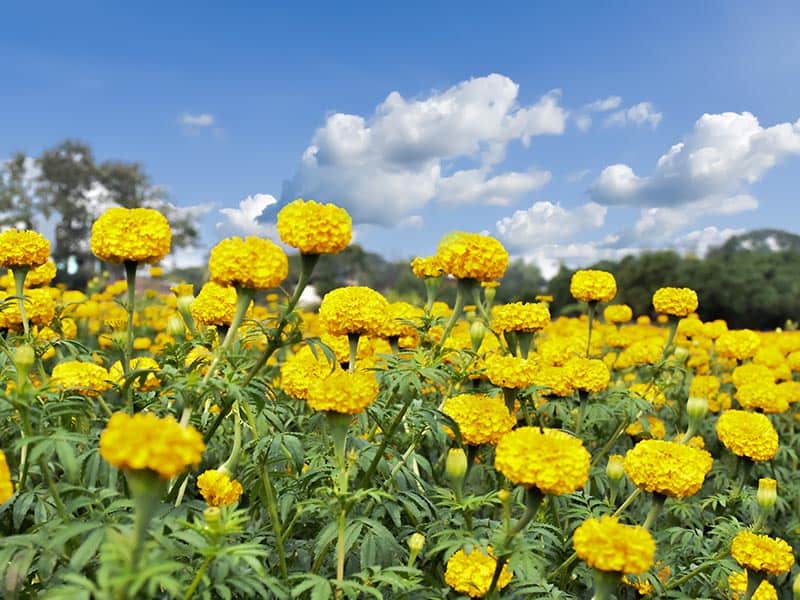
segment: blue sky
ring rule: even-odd
[[[33,155],[69,136],[88,141],[99,159],[141,160],[154,181],[168,188],[172,203],[203,208],[203,247],[181,254],[180,261],[198,260],[220,236],[249,233],[275,234],[271,224],[278,206],[298,194],[347,206],[355,217],[357,241],[392,258],[432,253],[441,234],[454,229],[485,231],[500,238],[512,252],[551,270],[562,260],[572,265],[662,246],[697,252],[740,230],[771,226],[800,232],[796,195],[800,182],[800,4],[772,1],[767,8],[751,2],[593,3],[303,3],[172,3],[42,2],[5,5],[0,43],[0,157],[21,150]]]

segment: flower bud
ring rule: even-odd
[[[674,357],[680,361],[685,360],[689,356],[689,352],[687,348],[680,346],[674,347],[673,353]]]
[[[498,491],[498,497],[503,504],[504,504],[508,503],[511,497],[511,491],[507,489],[503,488]]]
[[[22,371],[23,370],[27,372],[33,365],[35,361],[35,352],[32,346],[28,344],[23,344],[15,349],[13,356],[14,362],[18,370]]]
[[[474,320],[471,324],[469,330],[473,352],[477,352],[481,345],[486,332],[486,328],[482,321],[478,320]]]
[[[445,468],[447,477],[453,484],[460,484],[466,475],[468,468],[468,460],[465,451],[461,448],[452,448],[448,451]]]
[[[708,414],[709,406],[708,399],[703,397],[694,397],[690,396],[687,402],[687,413],[690,419],[698,421],[704,418]]]
[[[767,511],[772,509],[777,501],[777,480],[770,478],[760,478],[757,493],[757,500],[759,507],[763,510]]]
[[[410,536],[407,542],[409,548],[411,552],[417,554],[423,550],[426,541],[425,536],[417,532],[416,532]]]
[[[612,481],[619,481],[624,475],[624,457],[620,455],[609,455],[606,472],[607,477]]]
[[[793,596],[794,600],[800,600],[800,574],[798,574],[794,580],[793,585]]]
[[[491,305],[496,297],[496,286],[491,287],[484,287],[484,294],[485,300],[487,305]]]
[[[221,511],[219,507],[211,506],[207,508],[203,512],[206,523],[210,525],[216,525],[220,521]]]
[[[185,326],[183,320],[178,315],[172,315],[167,319],[166,330],[169,335],[173,337],[180,337],[184,335],[185,330]]]

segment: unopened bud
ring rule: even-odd
[[[15,349],[13,356],[14,362],[18,370],[22,371],[23,370],[27,372],[33,365],[35,361],[35,352],[32,346],[28,344],[23,344]]]
[[[794,600],[800,600],[800,574],[798,574],[794,580],[793,585],[793,594]]]
[[[177,298],[176,304],[179,311],[184,312],[188,312],[189,308],[194,301],[195,300],[194,296],[190,295],[182,295]]]
[[[624,457],[616,454],[609,456],[606,470],[606,474],[609,480],[616,481],[620,480],[624,475]]]
[[[496,286],[492,287],[488,287],[484,288],[484,295],[486,304],[491,305],[496,297]]]
[[[486,328],[482,321],[478,320],[474,320],[471,324],[469,330],[473,352],[477,352],[481,345],[486,332]]]
[[[169,335],[173,337],[180,337],[184,335],[185,330],[185,326],[183,320],[178,315],[172,315],[167,319],[166,330]]]
[[[760,478],[757,493],[757,501],[760,508],[766,511],[773,508],[777,501],[777,480],[770,478]]]
[[[205,509],[203,514],[206,521],[209,525],[216,525],[220,521],[221,511],[220,507],[213,507],[213,506]]]
[[[689,351],[687,348],[680,346],[674,347],[673,356],[680,361],[685,360],[689,355]]]
[[[451,448],[448,452],[445,465],[447,478],[454,484],[459,484],[465,478],[468,468],[468,460],[465,451],[461,448]]]
[[[498,497],[503,504],[504,504],[508,503],[511,497],[511,491],[507,489],[503,488],[498,491]]]
[[[410,536],[407,542],[409,548],[411,552],[417,554],[423,550],[426,541],[425,536],[417,532],[416,532]]]
[[[687,413],[690,419],[697,421],[702,420],[707,415],[709,408],[708,398],[691,396],[690,396],[687,402]]]

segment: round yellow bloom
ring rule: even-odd
[[[24,267],[34,268],[44,264],[50,255],[50,242],[39,233],[31,230],[9,229],[0,233],[0,266],[12,269]]]
[[[787,399],[784,395],[780,394],[778,386],[772,381],[757,380],[753,382],[741,385],[736,392],[736,398],[739,403],[744,409],[751,410],[759,409],[766,413],[780,413],[788,410],[788,404]]]
[[[418,279],[437,278],[443,274],[443,268],[439,260],[436,256],[431,256],[427,257],[417,257],[412,260],[410,264],[413,273]]]
[[[619,522],[617,518],[612,516],[604,516],[599,518],[591,518],[584,521],[576,530],[573,537],[573,544],[576,554],[591,567],[603,571],[631,574],[637,574],[646,571],[652,566],[655,553],[655,542],[649,531],[643,527],[626,525]]]
[[[195,321],[206,326],[226,326],[231,324],[236,311],[237,293],[235,288],[222,286],[210,280],[201,289],[198,295],[189,306],[190,314]]]
[[[330,333],[335,335],[358,334],[379,334],[388,316],[388,303],[382,295],[368,287],[360,286],[341,287],[327,293],[323,299],[319,309],[319,317],[322,327]]]
[[[495,455],[495,467],[514,483],[529,487],[534,486],[544,493],[559,495],[573,492],[582,487],[588,479],[591,455],[584,447],[582,441],[563,431],[545,428],[543,431],[536,427],[521,427],[502,437],[497,445]]]
[[[251,236],[244,239],[238,236],[221,240],[211,251],[209,261],[210,279],[219,285],[261,290],[277,287],[288,275],[288,258],[282,249],[270,240]]]
[[[486,552],[476,549],[467,554],[464,550],[460,550],[451,556],[447,563],[444,578],[446,583],[455,590],[472,598],[481,598],[488,592],[497,566],[497,560],[492,554],[490,547]],[[497,581],[496,589],[501,590],[509,584],[513,576],[505,564]]]
[[[768,417],[762,414],[738,410],[726,410],[719,418],[716,425],[716,432],[721,442],[732,452],[738,456],[747,457],[754,461],[764,461],[772,459],[778,451],[779,441],[778,434]]]
[[[399,301],[390,303],[387,305],[387,317],[378,333],[382,337],[388,338],[392,337],[417,336],[417,330],[412,323],[424,314],[422,310],[406,302]]]
[[[774,377],[768,366],[752,363],[748,363],[736,367],[731,374],[731,380],[736,387],[755,382],[763,382],[774,383]]]
[[[510,414],[502,397],[479,394],[462,394],[446,399],[442,407],[442,412],[452,418],[458,425],[463,442],[470,445],[495,444],[516,425],[516,419]]]
[[[573,357],[565,363],[564,368],[567,372],[570,379],[571,385],[574,389],[595,393],[605,390],[608,386],[610,382],[610,374],[607,366],[602,360],[579,357]]]
[[[8,466],[4,452],[0,449],[0,505],[9,500],[14,494],[14,486],[11,477],[10,470]]]
[[[547,394],[562,397],[570,395],[575,391],[572,386],[572,382],[569,371],[564,367],[545,365],[540,365],[535,371],[533,375],[533,383],[538,386],[545,389]]]
[[[316,411],[326,411],[347,414],[357,414],[366,409],[375,399],[378,393],[378,386],[373,373],[368,371],[358,371],[350,373],[338,367],[333,373],[324,378],[317,379],[309,384],[306,399],[309,406]]]
[[[143,356],[132,358],[130,362],[130,371],[143,370],[148,370],[158,371],[160,368],[156,360],[150,357]],[[133,385],[134,389],[142,391],[150,391],[160,388],[160,382],[157,376],[153,373],[148,373],[143,382],[141,381],[141,377],[137,377],[134,381]],[[120,361],[116,361],[109,369],[109,375],[110,379],[119,385],[123,384],[125,380],[124,370]]]
[[[607,302],[614,298],[617,292],[617,288],[616,281],[613,274],[605,271],[587,269],[576,271],[571,278],[570,289],[572,296],[578,300],[586,302]]]
[[[724,358],[742,360],[753,357],[759,348],[761,341],[757,333],[747,329],[742,330],[729,330],[721,334],[716,342],[716,350],[717,354]]]
[[[772,575],[779,575],[790,570],[794,562],[794,556],[792,548],[785,540],[764,535],[758,535],[746,529],[738,533],[731,544],[731,554],[734,559],[741,566],[756,572],[765,572]]]
[[[509,259],[508,253],[500,242],[492,237],[479,234],[457,231],[444,236],[438,245],[436,255],[444,271],[459,279],[474,279],[480,281],[490,281],[502,278],[508,265]]]
[[[145,208],[112,208],[105,211],[93,224],[90,244],[92,253],[102,260],[113,263],[121,263],[127,261],[139,263],[157,263],[169,253],[171,244],[171,231],[167,219],[157,210]]]
[[[720,381],[715,375],[696,375],[691,379],[689,396],[710,399],[717,395],[720,387]]]
[[[657,290],[654,294],[652,299],[653,305],[657,313],[681,317],[685,317],[696,310],[698,306],[698,300],[696,292],[688,288],[664,287]]]
[[[510,331],[531,332],[539,331],[548,325],[551,319],[548,305],[544,303],[527,303],[518,302],[509,304],[493,307],[491,325],[493,330],[499,333]]]
[[[512,389],[523,389],[533,384],[537,369],[534,361],[510,355],[503,355],[496,353],[492,353],[485,358],[483,362],[486,376],[492,384],[500,387]]]
[[[632,308],[626,304],[616,304],[614,305],[610,305],[605,308],[603,312],[603,318],[608,323],[626,323],[632,320],[633,316]]]
[[[646,418],[648,432],[651,439],[663,439],[666,435],[666,431],[665,426],[662,420],[652,415],[648,415]],[[628,435],[635,436],[642,436],[644,429],[640,419],[627,427],[625,431]]]
[[[201,434],[192,426],[182,427],[171,415],[161,419],[152,413],[137,413],[133,415],[118,412],[113,414],[100,437],[100,453],[105,460],[117,468],[129,470],[150,470],[156,472],[161,479],[170,479],[188,468],[199,464],[205,447]]]
[[[707,474],[711,469],[713,461],[711,454],[706,451],[682,445],[676,442],[656,440],[643,440],[625,455],[625,472],[635,485],[644,491],[655,492],[667,496],[681,498],[693,495],[700,489]]]
[[[24,283],[24,287],[35,287],[49,284],[55,277],[57,273],[57,269],[55,263],[49,258],[47,261],[37,267],[31,269],[27,274]],[[13,275],[11,270],[9,270],[7,276],[3,278],[3,283],[12,290],[15,285]]]
[[[742,600],[747,590],[748,579],[747,570],[736,573],[731,573],[728,578],[728,583],[733,593],[733,600]],[[765,580],[760,584],[751,598],[751,600],[778,600],[777,592],[772,584]]]
[[[299,197],[282,208],[277,214],[277,230],[282,241],[288,245],[298,249],[303,254],[336,254],[348,246],[352,237],[352,220],[346,210],[332,204],[322,204],[311,200],[305,201]]]
[[[236,503],[239,499],[243,492],[241,484],[224,471],[214,469],[205,471],[197,479],[197,486],[202,496],[208,505],[217,507],[230,505]]]
[[[53,369],[50,382],[54,387],[79,393],[88,396],[95,396],[111,388],[110,376],[107,370],[103,367],[94,363],[77,361],[66,361],[56,365]]]
[[[331,366],[322,352],[318,349],[316,357],[310,346],[305,346],[288,358],[281,368],[281,387],[286,393],[295,398],[306,400],[308,395],[308,390],[311,383],[323,377],[331,370]]]
[[[43,327],[48,326],[54,318],[56,309],[54,299],[47,288],[37,288],[25,290],[24,298],[25,311],[30,323]],[[0,314],[0,328],[16,330],[22,329],[22,318],[19,309],[19,304],[16,300],[6,304]],[[0,303],[4,300],[0,295]]]

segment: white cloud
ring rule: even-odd
[[[651,243],[667,240],[675,233],[706,216],[728,216],[757,209],[759,205],[757,199],[750,195],[743,194],[728,198],[711,196],[677,207],[668,206],[643,208],[634,226],[635,234],[640,238],[647,238]]]
[[[496,226],[500,239],[513,250],[525,251],[545,245],[571,239],[583,231],[598,228],[604,225],[607,208],[595,203],[587,203],[573,210],[569,210],[550,202],[535,202],[528,210],[518,210],[510,216],[497,221]]]
[[[680,236],[674,240],[674,246],[683,253],[693,253],[700,257],[704,257],[710,248],[722,245],[725,241],[734,236],[744,233],[745,229],[733,229],[731,228],[719,229],[713,226],[709,226],[702,229],[692,231]]]
[[[215,121],[214,115],[207,113],[196,114],[184,113],[180,117],[179,122],[183,125],[188,127],[197,128],[209,127],[213,125]]]
[[[533,136],[563,134],[567,113],[559,104],[560,93],[557,89],[546,94],[535,103],[527,106],[518,106],[519,85],[507,77],[494,74],[464,81],[442,92],[435,92],[421,99],[406,99],[398,92],[391,92],[370,117],[334,112],[314,135],[293,178],[284,184],[283,199],[288,200],[299,196],[334,200],[348,208],[356,221],[388,225],[395,223],[408,214],[415,214],[435,199],[447,202],[509,203],[519,195],[542,185],[542,172],[516,173],[492,173],[492,167],[502,161],[508,144],[515,140],[527,146]],[[473,160],[480,168],[447,173],[448,166],[455,160]]]
[[[592,118],[589,116],[584,114],[582,115],[580,114],[575,117],[575,121],[576,125],[581,132],[585,132],[589,130],[592,124]]]
[[[569,183],[576,183],[581,181],[591,173],[591,169],[584,169],[579,171],[570,173],[566,176],[566,181]]]
[[[266,236],[274,232],[274,224],[258,222],[266,208],[277,203],[276,198],[269,194],[255,194],[246,198],[239,203],[239,208],[223,208],[218,211],[225,217],[225,221],[216,223],[217,230],[226,237],[235,235],[254,236]]]
[[[584,110],[591,112],[606,112],[618,108],[621,104],[621,96],[610,96],[603,99],[598,99],[584,106]]]
[[[623,126],[629,124],[640,125],[649,124],[654,130],[658,125],[663,117],[662,113],[656,111],[652,103],[648,102],[641,102],[628,108],[617,111],[608,116],[604,123],[608,126]]]
[[[571,268],[588,265],[603,260],[618,260],[628,255],[640,253],[641,249],[637,247],[619,247],[615,245],[618,240],[617,236],[608,236],[600,240],[581,242],[572,242],[544,244],[535,248],[530,249],[517,255],[527,262],[532,262],[536,264],[545,278],[549,279],[556,275],[562,264]]]
[[[402,227],[416,229],[421,229],[424,225],[424,220],[422,216],[418,215],[410,215],[402,219],[399,223],[399,227]]]
[[[751,113],[729,113],[705,114],[695,123],[693,131],[658,159],[655,171],[650,176],[638,176],[629,165],[619,164],[606,167],[592,186],[590,193],[593,200],[606,204],[651,206],[680,205],[708,198],[731,198],[746,194],[749,186],[761,179],[765,173],[789,155],[800,154],[800,119],[794,123],[787,122],[764,128]]]

